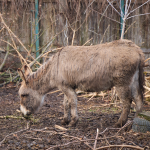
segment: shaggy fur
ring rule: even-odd
[[[61,90],[64,94],[64,118],[62,124],[70,123],[71,126],[75,125],[78,121],[77,106],[77,97],[74,89],[84,90],[83,91],[97,92],[110,89],[115,85],[117,93],[123,104],[123,110],[119,119],[115,126],[121,126],[125,124],[130,110],[130,106],[133,98],[135,100],[137,107],[137,113],[141,110],[142,106],[143,96],[143,85],[144,79],[143,72],[144,60],[144,56],[142,50],[136,45],[132,41],[126,40],[119,40],[108,43],[92,46],[69,46],[65,47],[57,53],[50,59],[40,68],[35,73],[31,73],[27,67],[25,67],[25,75],[20,71],[21,76],[26,76],[23,79],[22,86],[20,87],[19,94],[21,98],[21,105],[25,107],[29,113],[34,113],[39,107],[41,102],[42,96],[49,92],[51,90],[56,87]]]

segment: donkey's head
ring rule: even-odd
[[[29,78],[32,74],[32,72],[29,67],[25,66],[24,67],[25,73],[20,69],[18,69],[18,72],[20,76],[22,79],[22,81],[21,86],[19,90],[20,102],[20,109],[24,116],[27,116],[38,111],[43,102],[43,95],[42,95],[38,92],[31,86],[33,85],[29,83],[32,81],[28,80]]]

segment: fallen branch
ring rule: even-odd
[[[117,134],[122,130],[133,123],[133,121],[128,121],[124,126],[120,128],[120,130],[115,134]]]
[[[105,135],[104,136],[105,140],[108,145],[110,145]]]
[[[11,82],[12,81],[9,81],[5,82],[1,84],[0,83],[0,87],[1,87]],[[19,75],[15,76],[12,80],[13,81],[19,77]]]
[[[0,119],[6,119],[10,118],[17,119],[26,119],[24,117],[16,116],[9,115],[7,116],[0,116]]]
[[[94,93],[91,97],[87,102],[91,100],[93,97],[97,96],[97,92],[94,92]]]
[[[111,130],[119,130],[121,128],[106,128],[104,131],[99,133],[101,135],[103,135],[106,131]]]
[[[98,97],[102,96],[102,97],[106,96],[106,93],[101,92],[100,94],[96,93],[96,95],[94,92],[94,96],[100,96]],[[79,97],[89,97],[93,96],[93,93],[91,93],[87,94],[78,96]]]
[[[60,134],[64,136],[65,136],[76,139],[79,141],[74,141],[63,144],[58,145],[51,147],[45,150],[48,150],[59,147],[63,147],[73,143],[81,143],[82,142],[86,145],[93,150],[93,149],[87,142],[87,140],[82,140],[82,139],[77,137],[71,136],[65,134]],[[89,139],[93,141],[96,139]]]
[[[143,97],[147,98],[150,97],[150,95],[146,95]]]
[[[56,128],[63,131],[67,131],[67,129],[58,125],[55,125],[55,129]]]
[[[147,90],[150,91],[150,88],[146,86],[142,86]]]
[[[45,149],[48,150],[53,149],[58,147],[62,147],[75,143],[79,143],[81,141],[74,141],[70,142],[63,144],[58,145],[50,147],[51,148]]]
[[[96,146],[99,133],[99,129],[97,127],[97,132],[94,145],[94,150],[96,150]]]
[[[40,138],[36,138],[27,136],[22,136],[25,138],[29,139],[42,141],[44,139]]]
[[[108,145],[110,146],[105,146],[97,148],[96,150],[105,149],[109,148],[120,147],[125,148],[123,147],[130,148],[131,148],[139,150],[143,150],[145,149],[138,146],[126,145]]]
[[[51,94],[56,93],[61,91],[59,90],[58,90],[51,92],[47,93],[47,94]]]
[[[23,132],[29,130],[27,127],[26,129],[25,129],[11,133],[5,136],[3,140],[0,142],[0,147],[2,144],[6,139],[8,137],[12,135],[17,134],[21,132]]]
[[[120,104],[121,102],[117,103],[112,103],[104,104],[100,104],[100,106],[92,106],[87,109],[89,109],[97,107],[98,108],[102,107],[106,107],[109,106],[109,107],[113,105]],[[123,109],[119,106],[115,106],[113,107],[118,107],[116,108]]]
[[[144,78],[148,79],[146,80],[150,80],[150,76]]]
[[[6,54],[2,63],[0,66],[0,71],[1,71],[4,65],[9,54],[9,50],[7,50]]]

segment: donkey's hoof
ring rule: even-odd
[[[61,122],[62,125],[68,125],[70,121],[69,120],[64,118]]]
[[[126,121],[117,121],[119,122],[115,123],[114,127],[119,128],[125,125]]]
[[[70,127],[75,127],[78,122],[78,119],[72,119],[70,123],[69,124]]]
[[[76,127],[77,122],[71,121],[68,126],[71,127]]]
[[[114,124],[114,128],[118,128],[122,127],[120,123],[118,123],[118,122]]]

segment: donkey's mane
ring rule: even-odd
[[[43,64],[36,72],[33,72],[30,76],[29,74],[28,81],[29,83],[35,81],[40,80],[43,75],[44,74],[45,74],[48,69],[48,68],[51,64],[52,60],[52,58],[50,59]]]

